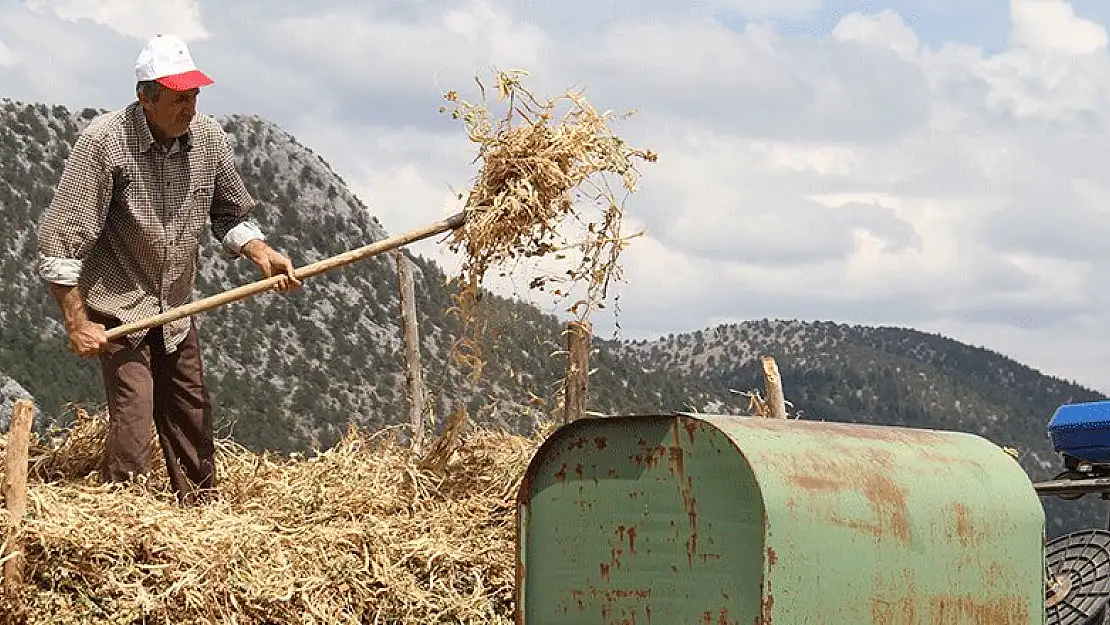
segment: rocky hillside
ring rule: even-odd
[[[385,254],[312,278],[296,294],[264,294],[199,315],[206,363],[222,431],[250,447],[286,451],[331,445],[352,422],[371,428],[407,421],[395,261]],[[98,366],[67,353],[57,307],[45,285],[34,275],[36,227],[78,131],[101,111],[86,109],[75,114],[63,107],[0,101],[0,260],[0,369],[33,395],[45,413],[64,420],[71,402],[95,406],[103,401]],[[544,406],[531,400],[538,395],[551,407],[565,363],[551,354],[561,348],[560,324],[531,307],[487,295],[482,306],[498,333],[483,345],[488,362],[482,382],[470,384],[446,357],[458,330],[455,317],[446,314],[452,292],[442,271],[422,258],[413,258],[426,380],[437,416],[465,404],[473,417],[527,432]],[[255,216],[274,247],[288,253],[298,267],[388,237],[371,209],[354,197],[325,161],[281,129],[256,117],[232,116],[220,120],[233,143],[238,165],[253,196],[261,202]],[[715,399],[703,383],[626,367],[603,350],[597,357],[592,410],[672,410],[707,406]],[[196,295],[207,296],[260,278],[249,260],[226,261],[206,231]]]
[[[1044,375],[996,353],[911,330],[765,320],[642,341],[596,341],[589,409],[617,413],[693,410],[737,412],[747,403],[737,392],[763,387],[757,357],[769,353],[777,358],[794,411],[803,418],[903,425],[969,431],[1021,450],[1021,463],[1036,480],[1060,470],[1044,428],[1058,404],[1101,398],[1097,393]],[[253,448],[284,452],[331,445],[351,423],[374,428],[407,420],[394,260],[386,254],[311,279],[298,294],[264,294],[198,316],[220,431]],[[32,394],[46,418],[36,420],[41,428],[67,420],[72,403],[98,407],[103,400],[96,363],[78,360],[66,351],[56,303],[35,273],[35,229],[78,131],[100,111],[0,101],[0,232],[0,426],[14,397]],[[561,324],[530,306],[487,295],[482,301],[495,332],[483,346],[489,362],[482,382],[470,383],[446,356],[460,328],[447,311],[452,293],[442,270],[424,259],[414,257],[424,368],[436,417],[464,404],[475,419],[526,432],[550,408],[563,373]],[[370,208],[355,198],[323,159],[282,130],[257,117],[231,116],[222,119],[250,191],[262,202],[255,216],[274,244],[302,265],[387,237]],[[226,262],[209,238],[205,238],[197,296],[206,296],[259,278],[249,261]],[[1105,526],[1104,510],[1088,501],[1048,503],[1050,534],[1078,526]]]
[[[1103,395],[1062,380],[1049,377],[1000,354],[932,334],[900,328],[852,326],[837,323],[760,320],[665,337],[652,341],[627,341],[616,350],[648,370],[680,372],[703,379],[722,392],[758,388],[763,374],[758,359],[763,354],[773,355],[780,368],[785,394],[799,418],[932,428],[975,433],[1021,452],[1020,463],[1035,480],[1048,479],[1063,470],[1047,436],[1047,424],[1060,404],[1104,399]],[[1078,502],[1047,501],[1049,531],[1092,525],[1106,526],[1106,510],[1089,496]]]

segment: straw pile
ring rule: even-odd
[[[420,462],[387,431],[371,436],[352,430],[337,447],[311,458],[284,459],[254,454],[225,441],[219,446],[220,501],[196,509],[175,506],[159,469],[147,485],[103,486],[87,473],[100,458],[103,416],[85,416],[64,444],[50,449],[38,442],[32,449],[32,479],[22,534],[27,556],[27,586],[20,598],[28,623],[160,622],[171,623],[510,623],[512,612],[515,492],[537,441],[475,429],[439,473],[420,468]],[[6,537],[11,528],[5,519],[0,526]]]
[[[498,101],[505,105],[505,112],[494,122],[481,79],[476,79],[483,98],[477,104],[462,100],[455,90],[444,94],[451,105],[440,108],[464,124],[470,141],[478,146],[479,173],[472,188],[465,196],[468,214],[465,224],[450,235],[450,250],[464,252],[459,281],[461,289],[452,312],[471,325],[478,291],[491,267],[505,267],[523,259],[544,258],[549,266],[562,265],[567,268],[531,278],[529,289],[549,292],[560,299],[576,297],[567,310],[582,320],[604,305],[610,281],[621,276],[619,256],[633,236],[623,234],[624,209],[608,178],[619,177],[625,195],[637,191],[638,175],[634,160],[657,161],[655,152],[631,147],[608,127],[613,113],[596,111],[579,90],[541,100],[522,84],[526,71],[495,72]],[[476,338],[473,334],[456,344],[456,358],[480,370]]]

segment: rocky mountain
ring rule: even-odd
[[[1044,479],[1061,470],[1046,437],[1046,423],[1059,404],[1102,398],[1098,393],[1042,374],[997,353],[908,329],[849,326],[835,323],[762,320],[641,341],[595,340],[589,409],[611,414],[687,410],[741,412],[748,402],[740,392],[763,387],[758,355],[775,355],[794,411],[800,418],[915,426],[973,432],[1021,451],[1021,463],[1033,479]],[[259,295],[197,316],[220,432],[252,448],[287,452],[331,445],[352,423],[371,429],[407,420],[395,267],[392,255],[382,255],[309,279],[300,293]],[[78,132],[101,111],[0,100],[0,277],[0,412],[17,396],[32,394],[45,418],[36,420],[40,428],[66,422],[74,403],[96,408],[103,400],[98,368],[67,353],[56,303],[34,271],[36,227]],[[452,288],[442,270],[424,258],[409,256],[414,262],[424,370],[435,417],[465,405],[474,419],[525,432],[552,406],[563,372],[561,322],[526,304],[486,294],[481,306],[493,330],[482,345],[488,362],[482,381],[470,382],[447,355],[461,328],[450,314]],[[260,205],[255,215],[273,245],[302,265],[382,239],[389,234],[321,157],[283,130],[255,116],[229,116],[220,119],[232,141],[240,171]],[[208,236],[202,250],[197,296],[206,296],[258,279],[257,270],[246,260],[227,262]],[[1081,526],[1106,526],[1104,507],[1089,497],[1077,502],[1046,501],[1050,534]]]
[[[16,381],[0,373],[0,431],[6,431],[11,423],[11,416],[14,404],[19,400],[24,399],[29,399],[34,400],[33,396]]]
[[[996,352],[967,345],[941,336],[902,328],[854,326],[829,322],[807,322],[764,319],[664,337],[653,341],[626,341],[615,350],[650,371],[676,371],[702,379],[721,392],[759,388],[763,374],[758,359],[762,354],[774,354],[782,377],[784,392],[796,416],[807,419],[920,427],[973,433],[1021,452],[1020,463],[1033,480],[1049,479],[1064,470],[1047,436],[1047,424],[1060,404],[1106,399],[1103,395],[1063,380],[1047,376]],[[1106,507],[1090,495],[1079,501],[1046,500],[1047,523],[1051,532],[1107,524]]]

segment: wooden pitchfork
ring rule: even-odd
[[[465,223],[466,211],[462,211],[430,225],[327,258],[294,270],[294,275],[299,279],[308,278],[363,259],[380,254],[447,231],[457,229]],[[270,290],[281,280],[281,275],[275,275],[171,309],[145,319],[115,327],[107,331],[107,338],[111,341],[135,332],[152,328]]]

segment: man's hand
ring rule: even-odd
[[[105,350],[108,345],[108,340],[105,327],[101,324],[90,321],[80,291],[74,286],[52,283],[50,287],[58,303],[63,314],[69,349],[82,358],[89,358],[97,356]]]
[[[104,351],[108,344],[108,339],[105,326],[101,324],[86,320],[82,323],[68,332],[70,350],[82,358],[89,358],[97,356]]]
[[[274,250],[262,240],[254,239],[243,246],[242,252],[259,267],[265,278],[269,278],[276,275],[282,275],[281,279],[274,288],[278,291],[285,292],[295,290],[301,286],[301,281],[295,277],[295,269],[290,259]]]

